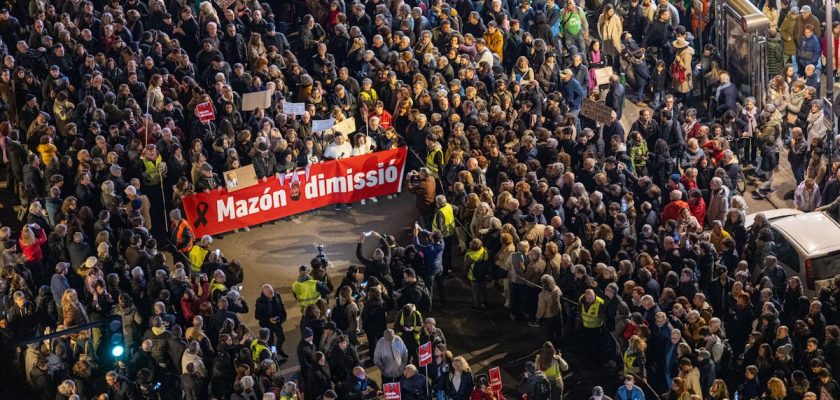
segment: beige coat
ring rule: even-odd
[[[674,60],[679,63],[685,71],[686,78],[683,82],[678,84],[675,81],[675,89],[681,93],[687,93],[691,91],[693,87],[692,72],[692,61],[694,50],[690,46],[680,50],[674,50],[678,53]]]
[[[601,14],[597,24],[598,32],[602,42],[602,49],[606,55],[615,56],[619,55],[621,48],[621,35],[623,31],[623,25],[620,18],[615,14],[607,19],[606,14]]]

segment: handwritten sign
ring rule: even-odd
[[[202,123],[215,120],[215,114],[211,102],[204,102],[206,103],[201,103],[196,106],[196,113],[199,119]]]
[[[335,120],[332,118],[325,120],[312,120],[312,128],[313,132],[321,132],[327,130],[331,128],[335,125]]]
[[[613,110],[610,107],[603,103],[594,101],[584,97],[580,114],[581,115],[603,124],[611,123],[611,114]]]
[[[242,111],[252,111],[258,108],[263,109],[268,109],[271,105],[271,92],[267,90],[257,92],[245,93],[242,98]]]
[[[349,135],[355,132],[356,128],[355,118],[349,118],[338,123],[333,126],[334,131],[342,133],[346,135]]]
[[[283,111],[285,114],[296,115],[303,115],[306,110],[305,103],[297,103],[283,102]]]
[[[430,364],[432,359],[432,345],[431,341],[420,346],[418,350],[419,356],[419,367],[423,367]]]
[[[497,391],[502,389],[502,383],[500,369],[499,367],[494,367],[489,370],[489,383],[492,388]]]
[[[401,391],[399,382],[394,382],[392,383],[384,383],[383,388],[384,396],[385,400],[401,400]]]

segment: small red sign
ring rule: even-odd
[[[401,395],[400,384],[398,381],[393,383],[387,383],[383,385],[384,396],[385,400],[401,400]]]
[[[492,388],[497,391],[502,389],[502,383],[500,369],[499,367],[494,367],[489,370],[489,383]]]
[[[430,364],[432,359],[432,342],[427,342],[419,347],[419,367],[424,367]]]
[[[209,102],[205,102],[197,105],[196,108],[197,115],[199,119],[202,123],[215,120],[215,114],[212,105],[213,104]]]

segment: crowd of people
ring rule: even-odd
[[[813,282],[788,273],[780,263],[774,233],[761,213],[747,227],[744,176],[762,181],[752,195],[760,200],[775,191],[773,175],[785,155],[796,182],[796,209],[840,213],[840,167],[831,116],[819,100],[826,62],[840,70],[840,25],[823,26],[823,3],[762,0],[756,5],[770,21],[766,55],[769,84],[766,95],[746,94],[720,63],[712,1],[440,0],[290,1],[34,0],[0,3],[0,165],[19,221],[4,221],[0,300],[0,353],[10,364],[0,370],[1,393],[35,399],[366,399],[380,396],[383,383],[400,382],[402,399],[496,400],[505,396],[482,374],[473,374],[465,357],[454,357],[432,315],[447,304],[445,281],[452,276],[470,283],[473,312],[506,307],[512,318],[545,332],[516,389],[531,400],[560,399],[565,391],[563,376],[571,368],[613,368],[624,383],[592,382],[592,399],[642,399],[655,393],[666,399],[840,399],[840,386],[832,376],[840,366],[839,289],[833,286],[814,293]],[[361,238],[356,259],[338,286],[326,272],[326,258],[316,256],[293,283],[263,284],[253,304],[241,296],[244,266],[213,248],[212,236],[196,237],[181,205],[184,195],[222,189],[221,172],[251,164],[260,180],[314,163],[407,146],[407,191],[414,194],[420,219],[409,242],[378,234]],[[356,132],[313,131],[312,120],[355,118]],[[242,94],[268,90],[271,106],[243,112]],[[584,101],[600,101],[612,110],[609,122],[581,114]],[[291,292],[304,317],[289,322],[280,291]],[[559,350],[580,343],[586,352],[579,365],[569,365]],[[433,344],[431,366],[419,371],[418,349],[426,342]],[[195,106],[211,102],[217,119],[201,122]],[[292,376],[279,373],[294,347],[299,366]],[[285,115],[285,102],[305,102],[304,115]],[[641,109],[626,126],[621,123],[627,101]],[[288,329],[300,329],[300,343],[285,344]],[[372,255],[362,254],[363,240],[379,241]],[[253,309],[258,330],[240,322]],[[834,31],[835,43],[825,43],[825,30]],[[367,377],[373,367],[382,379]],[[824,58],[832,44],[834,60]]]

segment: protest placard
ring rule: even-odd
[[[263,109],[268,109],[271,105],[271,92],[267,90],[263,91],[246,93],[242,96],[242,111],[252,111],[258,108]]]

